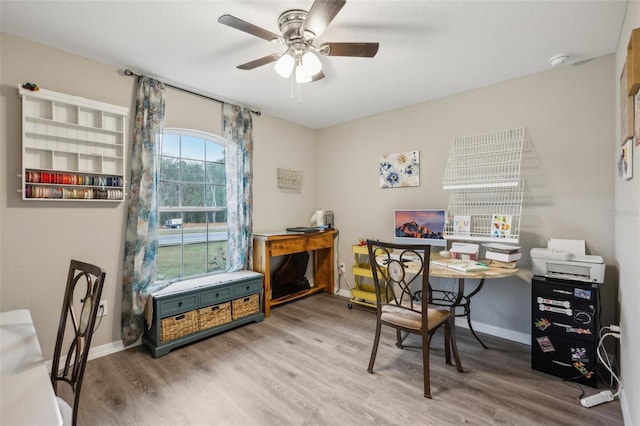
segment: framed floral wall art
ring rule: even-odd
[[[412,151],[390,154],[381,155],[379,167],[380,179],[380,188],[419,187],[419,151]]]

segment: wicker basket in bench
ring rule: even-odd
[[[164,342],[178,338],[198,331],[198,310],[194,310],[170,317],[165,318],[161,320],[161,342]]]
[[[198,314],[199,330],[203,330],[228,323],[232,321],[231,310],[231,302],[228,302],[220,304],[206,307],[198,310]]]
[[[253,294],[253,295],[233,300],[232,303],[232,315],[234,320],[253,314],[259,312],[259,294]]]

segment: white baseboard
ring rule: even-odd
[[[626,425],[632,425],[631,418],[630,405],[630,401],[627,400],[624,388],[623,388],[620,393],[619,399],[620,399],[622,413],[623,415],[623,424]]]
[[[131,345],[125,348],[125,347],[121,340],[90,348],[87,360],[95,359],[115,353],[123,350],[127,348],[131,348],[137,346],[141,344],[141,339]],[[47,370],[51,371],[52,361],[51,359],[46,361]],[[63,366],[66,361],[66,357],[63,357],[61,362]]]
[[[121,340],[113,342],[98,346],[93,348],[89,350],[88,360],[99,358],[107,355],[121,351],[127,348],[131,348],[137,346],[141,344],[141,338],[138,341],[129,346],[125,347]]]
[[[472,324],[474,331],[484,333],[489,335],[524,344],[531,346],[531,335],[529,334],[516,331],[495,326],[474,321],[472,321]],[[469,329],[466,318],[462,317],[458,317],[456,320],[456,326]]]
[[[351,291],[348,289],[340,289],[334,294],[348,298],[352,297],[351,296]]]

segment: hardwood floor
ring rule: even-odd
[[[484,350],[465,328],[457,328],[458,342],[464,374],[445,364],[443,336],[441,330],[433,337],[431,357],[432,401],[423,397],[421,355],[418,348],[398,349],[392,332],[384,327],[373,376],[366,371],[373,339],[375,320],[373,313],[359,308],[347,309],[347,299],[322,293],[273,309],[271,316],[263,322],[250,324],[172,351],[164,357],[153,359],[146,347],[140,346],[88,362],[82,392],[79,420],[80,425],[359,425],[367,424],[442,425],[474,424],[545,425],[623,424],[619,400],[588,409],[580,406],[580,386],[531,369],[529,347],[490,336],[481,336],[491,349]],[[587,395],[600,391],[584,386]]]

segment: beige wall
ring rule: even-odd
[[[126,220],[126,203],[102,203],[23,201],[16,191],[20,186],[21,142],[21,105],[17,90],[18,84],[34,82],[47,89],[123,106],[134,107],[136,79],[120,76],[115,68],[2,34],[0,44],[2,55],[0,97],[0,201],[0,310],[27,308],[31,310],[45,358],[51,358],[69,261],[73,258],[100,265],[108,272],[103,298],[109,301],[108,311],[93,341],[93,347],[113,345],[117,349],[120,338],[120,309],[124,227]],[[315,131],[264,115],[253,118],[255,155],[254,160],[255,193],[254,204],[256,229],[306,223],[314,208],[315,192]],[[221,105],[171,89],[166,90],[167,127],[195,128],[217,134],[221,133]],[[283,194],[276,188],[275,171],[277,167],[304,170],[305,186],[302,194]]]
[[[23,201],[17,191],[22,182],[16,177],[21,171],[21,102],[17,92],[18,85],[27,82],[34,82],[47,89],[132,108],[134,92],[134,79],[119,76],[113,68],[2,34],[0,44],[2,57],[0,94],[5,108],[1,115],[7,119],[0,135],[0,193],[2,264],[0,280],[0,310],[30,308],[45,357],[50,358],[53,350],[70,258],[97,264],[106,269],[107,275],[103,296],[109,303],[108,316],[102,322],[95,337],[94,344],[98,345],[118,340],[119,306],[122,264],[125,207],[124,203],[99,203]]]
[[[525,196],[521,229],[524,257],[520,264],[522,270],[518,278],[488,281],[473,303],[473,317],[475,329],[528,343],[530,338],[530,281],[531,277],[529,251],[533,247],[544,247],[549,238],[585,239],[591,253],[602,256],[608,264],[614,263],[613,221],[609,213],[613,208],[614,162],[611,156],[611,136],[613,132],[614,89],[613,85],[614,57],[611,55],[581,64],[560,68],[461,94],[333,127],[320,132],[318,165],[319,177],[318,199],[320,205],[335,212],[337,228],[341,231],[340,248],[341,258],[349,267],[353,262],[349,247],[360,238],[393,239],[392,212],[394,208],[447,208],[449,196],[442,188],[442,178],[453,137],[474,135],[497,130],[526,127],[528,135],[524,156],[522,173],[525,180]],[[420,149],[421,171],[420,186],[415,188],[379,189],[377,166],[380,154]],[[615,288],[614,274],[607,278]],[[454,285],[441,280],[440,285]]]
[[[640,350],[640,334],[636,327],[640,320],[640,258],[640,146],[634,146],[633,159],[634,176],[630,181],[622,180],[615,172],[615,214],[612,215],[615,221],[615,263],[619,264],[620,276],[620,323],[622,327],[622,336],[620,350],[620,359],[624,389],[622,396],[625,425],[640,425],[640,369],[637,361]],[[615,57],[615,85],[617,90],[617,82],[625,63],[627,46],[631,30],[640,27],[640,1],[629,1],[626,17]],[[621,131],[618,125],[620,116],[619,103],[616,101],[615,138],[611,145],[613,153],[611,161],[615,162],[619,157],[621,150],[619,143]]]

